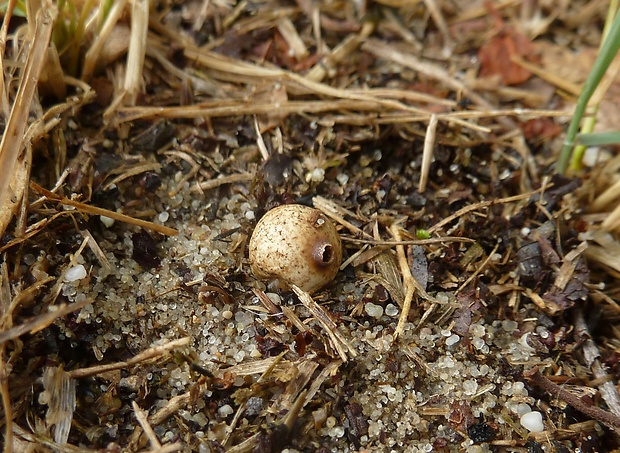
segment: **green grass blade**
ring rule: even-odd
[[[566,138],[559,157],[556,167],[558,173],[565,173],[573,149],[580,124],[590,99],[604,75],[606,71],[620,48],[620,14],[616,14],[614,21],[596,59],[592,69],[584,84],[576,105],[574,113],[568,128]]]
[[[599,133],[595,133],[577,134],[577,143],[584,146],[600,146],[620,143],[620,131],[616,131],[612,132]]]

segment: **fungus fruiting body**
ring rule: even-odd
[[[339,235],[333,223],[319,210],[299,204],[291,204],[277,207],[267,212],[256,226],[249,243],[249,259],[251,270],[256,277],[262,279],[277,279],[281,286],[295,285],[309,293],[317,291],[333,280],[337,273],[342,260],[342,248]]]

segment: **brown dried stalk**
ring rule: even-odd
[[[28,116],[30,112],[30,108],[44,62],[57,10],[53,5],[47,5],[39,10],[36,16],[36,24],[24,70],[20,82],[17,94],[0,143],[0,175],[4,175],[0,179],[0,209],[5,209],[12,195],[9,185],[12,179],[9,175],[13,175],[14,169],[24,145],[24,135],[28,122]],[[0,225],[0,235],[4,232],[7,225]],[[13,191],[17,193],[19,188],[14,187]]]
[[[64,198],[44,188],[33,182],[31,182],[31,187],[38,192],[46,196],[51,201],[59,202],[64,205],[71,206],[81,211],[94,215],[106,216],[119,221],[131,224],[155,231],[168,236],[174,236],[178,234],[177,230],[147,221],[131,217],[130,216],[106,209],[101,208]]]
[[[563,401],[584,414],[602,423],[620,435],[620,417],[591,404],[587,404],[577,396],[562,388],[541,374],[538,368],[536,367],[528,372],[524,373],[524,377],[532,384],[543,389],[558,399]]]

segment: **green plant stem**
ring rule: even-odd
[[[575,140],[581,122],[591,97],[605,74],[606,71],[620,48],[620,14],[616,14],[608,34],[604,40],[593,67],[584,84],[576,105],[574,113],[568,128],[566,138],[556,165],[556,170],[559,174],[565,172],[575,144]]]

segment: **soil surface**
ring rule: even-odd
[[[0,242],[2,423],[6,451],[64,451],[329,452],[333,451],[604,452],[620,447],[620,399],[617,394],[619,333],[617,238],[605,220],[615,201],[598,198],[615,180],[619,162],[604,148],[567,176],[555,173],[555,164],[576,95],[593,62],[607,9],[601,2],[321,1],[216,1],[152,2],[146,23],[138,1],[120,8],[110,34],[87,24],[75,67],[69,66],[70,47],[60,51],[59,64],[66,77],[65,95],[40,89],[30,116],[49,128],[35,136],[24,197]],[[288,203],[315,207],[320,223],[330,222],[339,230],[343,259],[335,278],[311,294],[291,285],[288,267],[276,280],[252,274],[247,247],[257,222],[271,209]],[[614,128],[616,83],[601,103],[599,129]],[[131,42],[144,31],[138,91],[132,94],[129,75],[136,65]],[[92,72],[86,71],[89,48],[101,52]],[[305,259],[307,250],[295,240],[284,246]],[[20,59],[8,49],[6,61]],[[319,272],[311,264],[300,273]],[[69,20],[64,9],[56,21]]]

